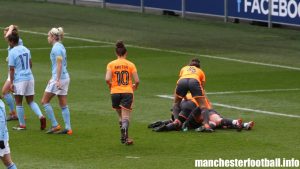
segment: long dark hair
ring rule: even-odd
[[[116,54],[119,56],[124,56],[127,52],[127,50],[123,42],[124,41],[118,40],[116,44]]]
[[[13,43],[15,45],[16,43],[17,45],[19,41],[19,37],[17,33],[13,32],[11,33],[13,34],[11,34],[7,37],[8,41]]]
[[[198,58],[195,58],[191,59],[191,60],[189,64],[189,66],[194,66],[200,68],[200,60]]]

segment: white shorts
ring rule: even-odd
[[[10,149],[8,141],[4,141],[5,147],[4,149],[0,149],[0,157],[2,157],[7,154],[10,154]]]
[[[34,80],[29,80],[31,81],[23,81],[15,83],[14,84],[14,95],[17,95],[28,96],[36,94],[34,92]]]
[[[56,86],[56,83],[54,79],[51,79],[48,83],[47,88],[46,86],[45,92],[52,93],[56,95],[67,95],[70,81],[69,77],[68,79],[62,79],[60,80],[61,86],[61,87],[59,90]]]

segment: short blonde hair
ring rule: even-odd
[[[49,32],[49,33],[57,38],[56,40],[60,41],[60,39],[61,41],[64,35],[64,31],[62,27],[57,27],[59,28],[52,28]]]

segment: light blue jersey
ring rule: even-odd
[[[24,45],[22,39],[20,37],[19,40],[18,45],[22,45],[23,46]],[[7,51],[8,49],[8,53],[12,48],[8,47]]]
[[[23,42],[21,38],[19,38],[19,42],[18,42],[18,45],[22,45],[23,46]],[[8,47],[7,51],[8,50],[8,54],[9,52],[12,48]],[[9,65],[8,65],[8,72],[9,72]],[[8,59],[7,59],[7,62],[8,62]],[[8,58],[8,57],[7,57]]]
[[[6,117],[5,106],[2,100],[0,98],[0,140],[7,141],[9,140],[8,129],[7,130]]]
[[[13,66],[15,70],[14,77],[14,83],[24,81],[34,80],[32,73],[30,66],[30,62],[31,56],[30,51],[25,47],[21,45],[17,46],[16,46],[9,51],[8,65],[11,66]]]
[[[18,45],[22,45],[23,47],[23,42],[21,38],[19,38],[19,40]]]
[[[62,69],[60,79],[68,79],[69,77],[69,75],[67,69],[67,59],[66,50],[61,42],[56,42],[53,46],[50,54],[50,58],[52,65],[52,79],[56,79],[57,77],[57,59],[58,57],[62,57]]]

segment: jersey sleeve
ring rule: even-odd
[[[183,68],[182,68],[179,73],[179,77],[181,77],[183,72]]]
[[[5,115],[5,109],[2,107],[0,107],[0,140],[3,141],[5,136],[5,134],[6,130],[5,132],[6,122],[4,121],[6,121],[5,117],[4,113]]]
[[[107,66],[107,70],[112,71],[112,63],[108,63]]]
[[[201,70],[199,77],[200,81],[205,82],[206,81],[206,77],[204,72],[202,71]]]
[[[201,80],[205,82],[206,81],[206,77],[204,71],[203,74],[203,80]]]
[[[30,58],[31,60],[31,54],[30,50],[27,50],[29,60]]]
[[[132,73],[137,73],[137,70],[135,64],[132,64]]]
[[[13,52],[9,52],[8,59],[8,65],[11,66],[15,66],[14,59],[14,57]]]
[[[55,48],[53,52],[54,55],[56,60],[58,59],[62,59],[63,53],[61,52],[63,51],[58,48]]]

